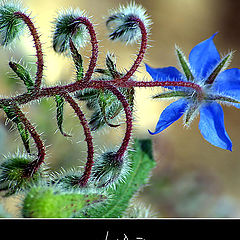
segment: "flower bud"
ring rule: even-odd
[[[85,44],[88,38],[88,31],[85,25],[79,23],[77,19],[81,17],[85,17],[85,16],[84,12],[83,12],[78,9],[74,10],[73,9],[69,9],[59,13],[57,18],[55,19],[54,24],[53,45],[54,50],[57,52],[61,53],[65,52],[70,49],[69,48],[69,43],[70,37],[76,47],[83,47]]]
[[[18,154],[6,157],[6,159],[1,163],[0,168],[0,190],[9,190],[6,194],[6,196],[12,195],[13,194],[28,187],[33,183],[35,183],[41,179],[43,175],[43,169],[40,169],[29,178],[25,177],[25,172],[28,166],[32,161],[32,158],[26,155],[20,154],[18,152]]]
[[[21,34],[23,29],[25,25],[23,21],[14,14],[16,12],[23,12],[20,5],[15,2],[6,2],[4,1],[0,6],[0,43],[2,46],[6,46],[11,43],[13,42],[13,40]]]
[[[140,31],[138,20],[142,21],[145,26],[146,30],[148,31],[151,24],[151,22],[146,13],[146,11],[141,5],[137,5],[133,2],[131,3],[125,7],[126,6],[120,6],[118,10],[112,10],[110,13],[110,17],[106,20],[106,25],[110,32],[109,38],[112,40],[119,40],[127,43],[133,43],[137,41],[141,38],[141,29]]]
[[[118,183],[124,181],[130,170],[129,161],[127,157],[125,156],[121,159],[119,159],[117,153],[113,151],[109,151],[99,156],[95,161],[94,165],[92,169],[91,179],[94,183],[96,185],[99,187],[107,187],[111,186],[113,187]]]

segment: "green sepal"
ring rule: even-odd
[[[209,95],[204,99],[211,101],[217,101],[215,100],[220,101],[232,103],[240,104],[240,101],[238,101],[232,98],[218,95]]]
[[[71,55],[73,59],[76,69],[77,73],[77,81],[82,80],[83,78],[84,71],[83,66],[83,60],[81,55],[78,51],[74,44],[73,43],[71,39],[70,38],[70,43]]]
[[[63,126],[62,128],[63,123],[63,119],[64,105],[64,98],[62,96],[58,95],[56,95],[55,98],[57,110],[56,119],[57,117],[57,124],[61,134],[66,137],[71,137],[71,135],[67,134],[63,131]]]
[[[55,186],[33,186],[30,190],[26,195],[23,202],[22,215],[26,218],[71,218],[75,216],[78,212],[83,210],[86,207],[90,205],[96,204],[104,200],[105,200],[105,196],[99,194],[93,193],[81,192],[77,190],[69,190],[71,191],[64,190]]]
[[[192,105],[188,108],[184,117],[184,124],[185,122],[186,126],[189,126],[191,122],[191,121],[194,117],[194,113],[196,113],[196,109],[197,110],[199,106],[198,104],[194,104]]]
[[[152,153],[151,140],[136,140],[134,146],[134,151],[129,152],[129,157],[131,169],[129,173],[126,177],[124,182],[116,184],[115,188],[111,188],[106,191],[109,196],[108,200],[102,204],[100,204],[96,207],[90,206],[78,215],[76,217],[102,218],[121,218],[129,205],[130,200],[134,197],[137,192],[147,183],[152,170],[156,165],[156,163],[152,157]]]
[[[165,98],[180,97],[187,97],[188,95],[186,92],[182,91],[168,91],[170,92],[165,92],[158,94],[154,96],[151,97],[153,98]]]
[[[206,84],[212,84],[216,78],[218,74],[228,66],[231,61],[233,53],[234,52],[231,52],[228,54],[222,59],[221,60],[211,74],[207,79],[205,83]]]
[[[29,92],[34,89],[34,83],[32,79],[30,74],[27,69],[18,63],[14,62],[9,62],[9,65],[11,68],[16,74],[24,83],[27,88],[28,92]]]
[[[183,71],[186,77],[189,81],[193,81],[194,79],[194,77],[191,71],[187,60],[183,53],[178,46],[175,46],[176,52],[178,59],[178,60]]]

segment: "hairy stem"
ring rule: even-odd
[[[43,69],[44,65],[43,60],[43,55],[42,48],[39,36],[37,30],[34,25],[29,16],[28,16],[21,12],[15,12],[14,14],[23,20],[28,27],[33,38],[35,49],[36,47],[36,52],[37,60],[36,65],[37,63],[37,69],[35,83],[35,89],[37,90],[40,88],[43,75]]]
[[[105,83],[105,88],[112,92],[118,99],[121,102],[125,112],[126,118],[126,127],[125,136],[119,149],[116,154],[119,161],[121,161],[123,156],[126,151],[131,138],[132,128],[132,120],[133,120],[132,116],[132,112],[129,104],[127,100],[123,94],[114,86],[107,83]]]
[[[25,104],[34,100],[40,99],[44,97],[48,97],[58,95],[64,91],[70,93],[72,93],[85,88],[103,89],[106,85],[106,81],[96,80],[92,80],[86,84],[81,81],[75,82],[67,85],[50,87],[40,89],[39,92],[26,93],[10,98],[0,99],[0,107],[4,106],[8,106],[15,102],[19,105]],[[192,82],[176,81],[161,81],[163,82],[155,81],[146,82],[144,81],[120,81],[120,79],[113,80],[109,80],[107,83],[115,86],[116,87],[130,88],[135,87],[164,87],[171,86],[186,87],[194,89],[201,97],[203,95],[202,90],[199,85]]]
[[[85,141],[87,142],[88,154],[84,172],[78,184],[83,187],[86,186],[87,183],[90,177],[91,171],[94,161],[93,156],[94,158],[94,151],[92,137],[90,129],[88,125],[88,123],[84,115],[79,106],[73,98],[67,93],[64,93],[62,94],[65,99],[70,105],[74,110],[78,117],[83,128],[85,136]]]
[[[126,81],[130,79],[137,69],[141,63],[142,61],[147,48],[147,32],[144,24],[139,18],[133,17],[133,21],[137,22],[141,31],[142,36],[141,41],[141,46],[139,52],[135,61],[130,69],[126,74],[126,75],[121,78],[121,80],[125,80]]]
[[[41,140],[40,136],[36,131],[34,127],[26,117],[17,105],[14,105],[17,117],[19,117],[19,118],[31,135],[31,136],[34,140],[37,148],[38,150],[38,156],[36,160],[35,160],[31,163],[29,165],[25,170],[24,177],[30,177],[38,170],[40,166],[44,161],[44,159],[46,154],[45,149],[45,147],[42,140]]]
[[[84,24],[87,28],[88,29],[91,40],[92,50],[92,54],[90,60],[89,66],[87,71],[84,77],[84,81],[90,81],[91,79],[91,77],[94,71],[94,69],[96,66],[98,55],[98,42],[97,40],[95,31],[93,25],[88,19],[89,18],[83,17],[78,17],[80,18],[76,18],[74,22],[76,23],[76,25],[80,24]]]

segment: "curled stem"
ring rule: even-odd
[[[96,66],[98,55],[98,43],[95,31],[93,25],[88,19],[89,18],[83,17],[77,17],[74,22],[76,25],[77,26],[79,24],[84,24],[88,30],[91,39],[92,51],[91,49],[92,53],[90,60],[89,66],[87,71],[84,77],[84,81],[86,81],[86,82],[91,80],[91,77],[93,73]]]
[[[42,48],[39,36],[37,30],[34,25],[29,16],[21,12],[15,12],[14,14],[18,17],[22,19],[28,27],[31,34],[33,38],[35,49],[36,47],[36,54],[37,60],[36,65],[37,63],[37,69],[35,83],[35,89],[39,90],[38,89],[40,88],[43,75],[43,69],[44,65],[43,60],[43,55]]]
[[[35,143],[38,150],[38,155],[37,159],[30,163],[28,167],[26,168],[24,173],[24,177],[30,177],[38,170],[40,166],[44,161],[45,156],[46,154],[45,147],[42,140],[41,140],[40,136],[36,131],[34,127],[26,117],[17,105],[14,104],[14,107],[16,112],[16,116],[19,117],[19,118],[31,135],[31,136],[34,140]]]
[[[86,119],[83,112],[81,110],[79,106],[73,98],[67,93],[62,93],[62,94],[65,99],[70,105],[74,110],[78,117],[83,128],[85,136],[85,141],[87,142],[88,154],[84,172],[81,178],[78,183],[81,187],[85,187],[90,177],[91,171],[94,161],[93,159],[94,155],[94,151],[92,137],[91,132]]]
[[[118,150],[116,155],[119,161],[121,161],[123,156],[126,151],[131,138],[132,128],[132,120],[133,120],[132,116],[132,112],[129,104],[127,100],[123,94],[114,86],[107,83],[105,83],[105,88],[112,92],[118,99],[121,102],[125,112],[126,118],[126,129],[124,138],[120,147]]]
[[[141,31],[142,36],[141,41],[141,46],[139,52],[135,61],[130,69],[121,79],[122,80],[126,81],[130,79],[137,69],[141,63],[142,61],[147,48],[147,31],[145,26],[141,19],[138,18],[133,16],[132,18],[133,18],[132,20],[138,23],[138,25]]]

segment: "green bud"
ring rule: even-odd
[[[125,155],[122,159],[118,159],[116,152],[111,151],[103,154],[98,157],[95,161],[94,165],[92,169],[91,180],[95,185],[101,188],[102,187],[113,187],[120,182],[123,182],[130,170],[129,162],[127,157]]]
[[[6,157],[6,159],[1,163],[0,168],[0,190],[7,190],[6,196],[12,195],[13,194],[19,191],[29,188],[30,185],[37,182],[43,177],[44,173],[43,169],[40,169],[29,178],[25,177],[25,172],[28,166],[32,161],[33,159],[28,156],[18,154],[12,156]]]
[[[9,2],[5,1],[1,3],[0,8],[0,43],[2,46],[6,46],[11,43],[13,42],[13,40],[21,34],[23,29],[25,25],[22,20],[17,17],[17,16],[13,14],[16,12],[24,12],[20,9],[23,7],[13,2]]]
[[[53,45],[54,50],[57,52],[61,53],[65,52],[70,49],[69,48],[69,43],[70,39],[71,39],[75,46],[78,47],[83,47],[85,44],[88,38],[88,31],[86,27],[82,24],[79,24],[78,20],[77,22],[76,20],[77,18],[85,16],[84,12],[81,11],[77,9],[76,10],[70,9],[59,13],[57,18],[55,19],[54,24]]]

